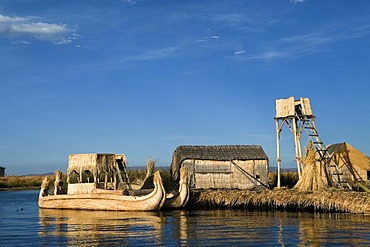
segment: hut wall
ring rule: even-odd
[[[268,175],[269,165],[268,160],[254,160],[255,166],[255,176],[259,175],[258,176],[261,182],[267,185],[268,183]]]
[[[232,188],[232,182],[231,175],[232,177],[231,169],[231,165],[229,161],[225,162],[226,161],[204,160],[196,160],[194,161],[196,188],[201,188],[205,189],[212,188]]]
[[[233,179],[233,186],[234,188],[243,189],[249,189],[255,187],[255,186],[257,182],[252,178],[251,178],[247,175],[248,176],[244,175],[241,171],[240,172],[236,166],[232,165]],[[253,160],[250,160],[246,161],[232,161],[244,170],[253,176],[254,176],[255,171],[254,164]]]
[[[362,169],[358,167],[353,167],[356,178],[364,181],[368,180],[367,175],[367,170]],[[343,166],[341,169],[341,170],[343,173],[343,177],[348,180],[350,181],[354,181],[354,177],[350,171],[346,166]]]
[[[207,189],[210,188],[226,188],[231,189],[235,188],[240,189],[249,189],[254,187],[260,185],[256,180],[242,173],[232,162],[228,161],[202,160],[185,160],[182,164],[190,170],[189,175],[191,187]],[[268,180],[268,160],[253,160],[241,161],[237,160],[233,162],[239,166],[248,173],[257,178],[263,183],[267,184]]]
[[[343,178],[349,181],[354,181],[355,179],[353,175],[354,172],[356,179],[362,180],[364,181],[368,180],[367,171],[367,170],[361,168],[361,167],[353,165],[349,160],[348,155],[347,153],[346,155],[340,154],[334,154],[332,158],[333,158],[334,162],[338,165],[339,169],[343,174]],[[347,167],[348,164],[351,169],[351,170]]]
[[[195,175],[195,171],[194,167],[195,161],[194,159],[187,159],[189,160],[184,160],[181,165],[186,167],[188,171],[189,185],[191,187],[195,187],[196,185]]]
[[[67,194],[87,194],[94,190],[95,186],[95,184],[93,183],[79,183],[75,184],[68,184]]]
[[[266,160],[248,160],[246,161],[232,161],[234,162],[251,175],[256,178],[264,184],[268,184],[268,161]],[[247,175],[247,176],[242,173],[234,166],[233,165],[234,186],[235,188],[244,189],[249,189],[259,185],[261,184],[254,179]]]

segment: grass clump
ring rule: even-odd
[[[299,180],[297,171],[290,171],[288,172],[281,172],[280,182],[282,187],[293,188]],[[273,188],[277,186],[277,172],[269,172],[268,176],[269,182],[270,187]]]

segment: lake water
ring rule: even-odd
[[[281,212],[266,212],[239,210],[181,210],[154,212],[110,212],[88,211],[58,210],[45,210],[39,209],[37,203],[38,191],[0,191],[0,246],[128,246],[370,246],[370,216],[361,215],[317,213]]]

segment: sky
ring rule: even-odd
[[[204,0],[160,1],[136,0],[0,0],[0,165],[5,167],[8,175],[39,174],[67,168],[69,154],[82,153],[122,153],[126,155],[130,166],[142,166],[149,158],[157,160],[157,166],[169,166],[173,152],[179,145],[225,145],[248,144],[261,145],[269,158],[271,167],[276,165],[275,99],[306,97],[310,99],[319,134],[325,144],[347,142],[365,154],[370,156],[370,82],[370,2],[366,0],[351,1],[333,0],[322,1],[316,0]],[[295,167],[293,136],[287,127],[282,132],[281,146],[282,168]]]

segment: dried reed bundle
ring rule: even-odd
[[[154,168],[156,161],[150,158],[148,158],[147,161],[147,166],[146,175],[144,179],[140,188],[141,189],[150,189],[154,188],[153,178]]]
[[[236,190],[205,190],[197,193],[196,198],[192,198],[193,205],[197,207],[236,208],[273,210],[289,210],[310,211],[333,212],[340,212],[357,213],[370,214],[370,194],[363,192],[357,192],[338,190],[327,190],[311,192],[301,192],[294,190],[270,190],[258,191]]]
[[[154,168],[156,161],[150,158],[147,161],[147,171],[146,176],[144,180],[153,175],[154,171]]]
[[[305,151],[305,155],[303,159],[302,158],[302,163],[304,168],[301,177],[293,188],[299,191],[319,191],[328,188],[327,182],[322,178],[320,169],[321,165],[320,161],[316,159],[316,154],[313,145],[312,141],[310,141],[307,146]]]

